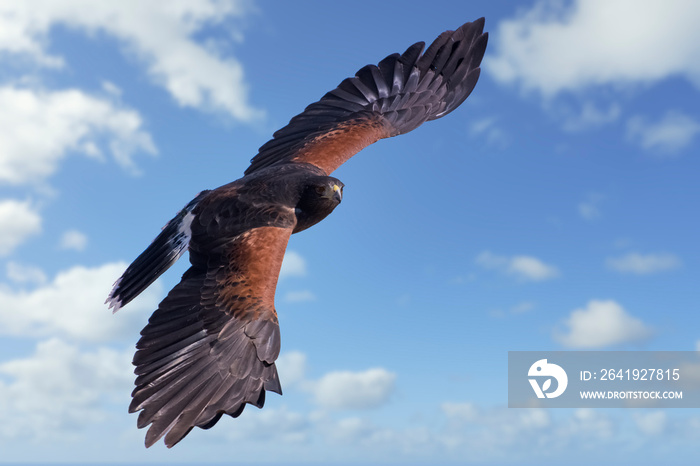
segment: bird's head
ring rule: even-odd
[[[331,206],[331,210],[337,206],[342,200],[344,184],[336,178],[327,176],[314,176],[307,179],[304,185],[301,196],[299,208],[314,210],[317,208],[324,210]]]
[[[319,176],[308,179],[302,192],[300,200],[296,207],[297,217],[297,226],[295,232],[305,229],[319,222],[331,213],[340,203],[342,199],[344,184],[336,178],[325,176]]]
[[[344,184],[337,179],[330,177],[326,177],[326,179],[319,183],[312,185],[316,195],[321,199],[336,205],[342,201],[342,197]]]

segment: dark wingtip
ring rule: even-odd
[[[474,35],[477,36],[483,33],[483,30],[485,26],[485,17],[481,17],[471,22],[467,22],[458,29],[465,30],[470,29],[474,31]]]
[[[164,442],[167,448],[169,449],[173,447],[181,441],[186,436],[193,430],[194,426],[191,426],[184,431],[180,433],[175,433],[171,429],[165,436]]]
[[[160,433],[156,433],[156,432],[152,427],[148,429],[148,430],[145,437],[145,448],[149,448],[155,444],[162,436],[164,432]]]

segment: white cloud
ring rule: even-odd
[[[106,80],[102,82],[102,89],[109,94],[117,98],[121,97],[122,93],[122,90],[115,84],[110,81]]]
[[[403,432],[381,427],[365,418],[355,417],[349,417],[335,421],[329,420],[326,426],[328,440],[332,441],[335,445],[349,446],[350,445],[364,449],[380,447],[394,449],[403,443],[410,443],[414,438],[413,432],[409,430]],[[416,447],[420,450],[420,445]]]
[[[41,217],[32,207],[28,201],[23,202],[14,200],[2,200],[0,204],[0,241],[0,256],[5,256],[11,253],[14,249],[25,241],[29,236],[37,234],[41,231]],[[0,141],[0,148],[2,144]]]
[[[259,449],[259,442],[271,443],[275,442],[290,443],[307,443],[313,431],[313,424],[308,415],[296,412],[290,411],[285,407],[278,409],[273,409],[266,407],[260,411],[252,411],[234,420],[228,427],[227,437],[234,441],[246,443],[254,442],[258,444]]]
[[[666,411],[653,411],[651,412],[635,412],[633,415],[633,419],[638,429],[644,434],[652,436],[657,436],[663,433],[666,428],[668,422]]]
[[[536,258],[528,256],[515,256],[510,260],[510,264],[508,267],[508,273],[516,276],[525,280],[537,281],[541,281],[557,277],[559,273],[556,267],[544,263]]]
[[[30,291],[0,287],[0,334],[37,337],[58,335],[80,341],[99,342],[117,338],[131,333],[136,338],[147,317],[157,306],[161,293],[161,286],[156,282],[118,314],[112,315],[103,304],[113,283],[125,269],[127,264],[121,263],[110,263],[94,268],[76,266],[57,274],[53,281]]]
[[[22,264],[21,264],[12,261],[7,263],[6,270],[7,277],[13,282],[21,284],[27,283],[34,284],[42,284],[46,282],[47,278],[43,270],[38,267]]]
[[[91,424],[101,421],[108,415],[106,408],[111,400],[120,399],[131,390],[132,382],[131,350],[120,352],[107,348],[101,348],[88,352],[82,352],[78,347],[55,338],[38,343],[34,354],[26,358],[12,360],[0,363],[0,374],[4,376],[0,381],[0,438],[41,438],[58,436],[63,437],[70,433],[88,428]]]
[[[331,438],[337,442],[350,443],[355,443],[372,435],[372,434],[377,428],[365,420],[357,417],[346,418],[341,419],[335,423],[333,430],[331,432]]]
[[[547,410],[541,409],[505,409],[501,408],[485,409],[468,402],[455,403],[451,401],[441,404],[441,409],[447,420],[446,427],[438,441],[450,450],[462,450],[473,451],[472,461],[494,460],[504,449],[522,451],[526,451],[533,439],[542,439],[549,431],[556,432],[552,427],[553,420]]]
[[[532,310],[535,306],[534,302],[523,301],[511,307],[506,311],[497,308],[489,311],[489,313],[492,317],[499,318],[504,318],[508,315],[517,315],[526,313]]]
[[[374,408],[386,402],[394,390],[395,375],[381,369],[372,369],[362,372],[329,372],[317,380],[306,379],[307,358],[306,354],[296,351],[281,354],[276,363],[284,390],[288,395],[291,388],[312,394],[319,409],[303,413],[290,411],[285,407],[274,409],[267,407],[261,411],[253,410],[240,418],[231,426],[226,437],[238,440],[244,439],[249,442],[272,441],[280,441],[284,443],[307,443],[318,440],[324,443],[332,441],[337,448],[352,448],[360,444],[366,446],[372,445],[385,447],[389,444],[396,444],[398,439],[405,437],[405,433],[394,432],[390,429],[378,427],[366,418],[351,417],[337,419],[335,414],[328,410],[359,409]],[[260,459],[259,452],[255,452],[258,459]]]
[[[246,121],[260,116],[260,112],[248,105],[248,87],[241,64],[231,57],[225,57],[214,49],[214,43],[200,44],[194,38],[205,25],[216,24],[245,15],[247,2],[231,0],[182,0],[175,2],[144,2],[136,0],[125,0],[117,2],[95,2],[88,0],[27,0],[20,2],[0,2],[0,50],[25,56],[44,66],[60,67],[65,65],[64,58],[50,54],[50,31],[58,26],[90,34],[101,33],[109,35],[121,41],[124,49],[146,64],[149,74],[154,81],[166,88],[180,105],[226,112],[235,118]]]
[[[491,408],[474,407],[471,403],[444,403],[441,407],[449,422],[437,441],[454,453],[453,458],[458,458],[466,453],[473,462],[496,463],[521,458],[527,458],[527,462],[551,463],[554,458],[581,458],[590,453],[591,444],[601,447],[611,442],[618,444],[625,433],[611,419],[608,414],[585,409],[578,409],[563,416],[553,415],[552,410],[531,408],[527,409]]]
[[[592,193],[587,196],[587,200],[580,202],[578,206],[578,211],[580,216],[586,220],[591,221],[596,219],[600,217],[601,213],[599,207],[599,205],[604,198],[601,194],[596,193]]]
[[[523,462],[549,464],[554,462],[567,463],[573,456],[583,462],[596,462],[595,453],[603,448],[611,452],[608,459],[617,464],[625,464],[652,455],[668,455],[666,438],[677,441],[680,431],[684,441],[690,441],[698,431],[699,420],[691,416],[675,419],[658,414],[625,410],[630,416],[589,409],[579,409],[557,413],[546,409],[511,409],[504,407],[481,407],[465,401],[441,403],[440,410],[429,415],[413,414],[400,426],[389,426],[367,415],[342,417],[325,412],[295,412],[286,408],[253,410],[231,423],[225,433],[227,439],[236,439],[240,445],[237,453],[242,462],[249,458],[261,461],[277,461],[291,452],[310,461],[326,463],[333,458],[343,458],[346,463],[461,463],[467,457],[471,462],[494,464]],[[653,444],[661,446],[639,452],[639,442],[645,439],[629,434],[641,431],[648,435],[660,435]],[[678,457],[694,457],[690,447],[678,453]],[[663,430],[657,434],[658,427],[651,425],[655,420],[664,423]],[[210,437],[222,431],[215,429],[205,434]],[[324,445],[330,449],[309,448],[310,445]],[[277,447],[261,448],[263,442]],[[638,452],[630,458],[630,451]]]
[[[298,350],[281,354],[276,363],[283,386],[298,385],[302,390],[312,394],[316,403],[322,408],[333,409],[365,409],[377,407],[385,403],[394,391],[396,375],[382,368],[375,368],[360,372],[344,371],[334,371],[324,374],[320,379],[310,380],[306,378],[307,364],[307,356]]]
[[[485,117],[472,122],[469,127],[469,133],[473,136],[483,136],[488,144],[501,149],[507,147],[509,138],[505,132],[497,123],[497,117]]]
[[[302,290],[298,291],[291,291],[285,294],[283,298],[283,302],[295,303],[304,302],[308,302],[316,300],[316,296],[312,292],[308,290]]]
[[[136,111],[120,107],[109,101],[89,95],[75,89],[59,91],[30,90],[11,87],[0,87],[0,183],[16,185],[39,182],[56,172],[58,162],[70,152],[82,153],[87,156],[101,158],[99,142],[105,139],[113,157],[122,167],[134,171],[133,154],[139,151],[154,154],[156,150],[149,134],[142,129],[141,117]]]
[[[277,359],[276,364],[281,382],[284,387],[295,384],[304,380],[307,363],[306,365],[307,358],[304,353],[297,351],[282,353]]]
[[[578,209],[580,216],[587,220],[592,220],[600,216],[600,212],[598,208],[593,204],[589,202],[582,202],[578,204]]]
[[[490,413],[486,413],[484,409],[477,406],[473,403],[469,402],[446,402],[441,404],[441,410],[450,421],[456,421],[457,423],[482,424],[488,424],[488,421],[484,422],[486,419],[491,418],[490,414],[495,418],[503,418],[507,413],[497,408],[490,410]],[[536,430],[546,428],[552,424],[552,420],[547,410],[543,409],[532,408],[521,410],[512,410],[513,415],[512,419],[516,424]],[[507,423],[514,427],[513,423]]]
[[[583,103],[580,113],[574,114],[567,112],[564,116],[564,122],[563,126],[564,130],[573,132],[580,131],[594,127],[598,127],[615,121],[621,116],[621,108],[619,104],[615,103],[611,104],[607,109],[600,109],[592,102],[588,101]]]
[[[574,91],[593,86],[608,84],[648,83],[674,76],[683,76],[700,88],[700,31],[697,27],[697,19],[700,15],[700,4],[683,0],[670,0],[662,2],[654,0],[620,0],[613,2],[606,0],[577,0],[572,2],[540,1],[531,9],[522,11],[516,18],[502,21],[497,29],[495,43],[499,46],[485,65],[488,71],[500,82],[517,84],[525,90],[534,90],[547,97],[566,91]]]
[[[584,219],[589,220],[593,220],[600,217],[600,211],[596,204],[592,202],[588,201],[583,202],[579,203],[578,208],[579,213]]]
[[[442,411],[448,419],[455,419],[464,422],[472,422],[478,420],[480,413],[478,408],[473,403],[465,402],[458,403],[450,402],[446,402],[441,405]]]
[[[629,119],[627,125],[627,136],[629,140],[637,144],[644,149],[663,155],[675,154],[691,144],[693,140],[700,132],[700,122],[689,116],[677,111],[668,111],[658,122],[651,122],[648,118],[641,116],[636,116]]]
[[[687,417],[669,416],[667,411],[631,410],[621,410],[618,415],[611,411],[592,409],[560,410],[542,409],[517,409],[501,407],[486,408],[476,406],[468,402],[455,403],[445,403],[441,406],[447,422],[443,430],[435,432],[431,443],[441,445],[440,454],[441,463],[458,462],[467,457],[474,463],[502,464],[506,463],[523,464],[570,464],[575,457],[578,464],[600,464],[600,459],[595,457],[595,452],[604,449],[611,452],[604,464],[648,464],[651,457],[668,455],[670,442],[677,458],[688,458],[690,464],[694,458],[692,439],[698,433],[699,419],[692,415]],[[642,444],[660,446],[639,450]],[[645,435],[658,436],[651,443]],[[629,457],[631,451],[636,452],[634,458]],[[685,442],[691,442],[686,449]]]
[[[528,302],[527,301],[519,303],[511,308],[510,311],[513,314],[520,314],[528,312],[533,309],[536,305],[532,302]]]
[[[534,257],[521,255],[508,257],[494,254],[488,251],[484,251],[477,256],[475,260],[476,264],[489,269],[495,269],[524,281],[542,281],[558,277],[560,274],[558,270],[555,266],[547,264]]]
[[[386,403],[395,389],[396,374],[389,372],[382,368],[374,368],[362,372],[340,371],[327,373],[320,379],[309,384],[316,402],[322,407],[330,409],[365,409],[374,408]]]
[[[61,237],[59,245],[61,249],[69,250],[68,249],[79,251],[82,251],[86,248],[88,240],[87,236],[83,233],[77,230],[70,230],[65,232]]]
[[[494,269],[498,268],[502,269],[507,266],[509,259],[505,256],[501,256],[493,254],[489,251],[485,251],[476,256],[475,263],[489,269]]]
[[[306,261],[300,254],[292,250],[287,250],[284,257],[280,272],[280,279],[291,277],[300,277],[305,276],[307,272]]]
[[[285,407],[278,409],[266,408],[260,411],[252,411],[235,420],[226,433],[226,438],[240,442],[244,440],[239,450],[252,447],[250,457],[257,460],[279,462],[279,456],[272,456],[278,448],[265,448],[261,452],[260,445],[262,441],[279,447],[283,444],[301,444],[308,453],[308,444],[321,443],[325,445],[331,444],[334,457],[343,457],[345,461],[350,461],[354,463],[380,452],[383,457],[387,457],[387,448],[393,452],[401,452],[409,444],[417,439],[412,430],[398,431],[378,426],[366,418],[350,417],[335,419],[324,412],[303,413],[291,411]],[[322,463],[328,463],[328,458],[322,450],[319,457]]]
[[[651,328],[638,319],[627,313],[623,307],[613,300],[602,301],[590,300],[586,308],[574,310],[564,324],[569,329],[564,333],[555,331],[554,335],[555,339],[565,346],[576,348],[599,348],[626,343],[638,342],[647,339],[652,333]]]
[[[640,275],[651,274],[671,270],[681,266],[681,261],[677,256],[667,253],[647,254],[636,253],[629,253],[623,256],[614,258],[607,258],[606,263],[607,267],[621,273],[630,273]]]

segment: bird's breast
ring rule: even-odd
[[[299,207],[295,208],[295,213],[297,220],[293,233],[297,233],[306,229],[307,229],[325,219],[335,208],[338,204],[331,203],[324,205],[317,205],[310,209],[308,208],[301,208]]]

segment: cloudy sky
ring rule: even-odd
[[[698,207],[700,200],[700,3],[681,0],[481,1],[384,2],[180,1],[162,2],[63,0],[1,0],[0,9],[0,462],[236,462],[377,464],[386,462],[516,464],[606,463],[694,463],[700,451],[700,414],[693,410],[548,410],[507,408],[507,352],[517,350],[700,350]],[[278,365],[285,395],[270,395],[263,410],[248,408],[239,419],[224,418],[210,431],[195,430],[171,452],[159,444],[146,451],[134,416],[126,413],[133,382],[131,358],[140,328],[186,267],[186,259],[115,316],[102,304],[113,282],[167,221],[198,192],[237,179],[272,132],[361,66],[484,15],[491,40],[475,92],[459,110],[408,135],[376,143],[334,173],[346,184],[343,204],[321,224],[291,239],[277,294],[283,349]]]

